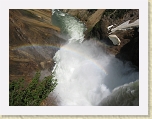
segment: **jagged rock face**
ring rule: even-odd
[[[123,31],[117,31],[113,33],[113,34],[117,36],[121,41],[120,45],[118,46],[113,45],[112,41],[108,38],[110,31],[108,31],[107,27],[111,25],[117,26],[129,20],[131,21],[129,22],[133,22],[138,19],[139,19],[139,10],[137,9],[122,9],[120,10],[116,9],[98,10],[94,9],[90,10],[86,9],[81,9],[77,10],[73,9],[66,9],[62,10],[62,11],[67,13],[71,15],[76,17],[85,23],[88,29],[85,33],[85,38],[87,39],[94,38],[94,37],[101,41],[102,43],[102,47],[104,47],[105,51],[108,53],[116,55],[116,57],[121,59],[124,60],[130,61],[135,65],[139,67],[139,33],[137,29],[135,28],[129,30]]]
[[[16,10],[10,9],[9,12],[9,42],[10,50],[9,48],[10,54],[10,73],[13,72],[17,72],[14,70],[16,70],[21,66],[15,67],[14,68],[14,64],[19,64],[20,61],[20,63],[26,65],[20,67],[28,67],[27,63],[31,62],[32,66],[31,68],[37,69],[37,68],[41,67],[39,62],[45,62],[49,61],[49,56],[47,59],[41,54],[37,51],[31,49],[35,47],[33,47],[27,51],[26,52],[22,50],[18,50],[18,47],[25,46],[30,46],[34,44],[41,45],[41,46],[50,44],[55,47],[59,47],[64,41],[64,40],[56,36],[60,30],[59,28],[52,25],[51,22],[51,10]],[[121,41],[121,44],[118,46],[114,46],[112,42],[109,40],[108,35],[108,31],[107,27],[113,24],[114,25],[118,25],[128,20],[134,21],[139,18],[139,10],[103,10],[99,9],[99,10],[94,9],[88,10],[90,9],[80,9],[76,10],[68,9],[61,10],[76,17],[85,23],[88,28],[88,30],[85,35],[86,39],[89,38],[95,37],[101,41],[102,43],[103,41],[103,46],[108,53],[111,53],[118,56],[119,58],[125,56],[123,59],[126,59],[131,61],[138,65],[139,57],[138,50],[139,52],[139,35],[138,30],[132,29],[133,30],[122,31],[118,31],[114,33],[116,34]],[[55,52],[55,49],[50,56],[52,57]],[[30,69],[26,69],[27,73],[30,72]],[[22,72],[17,75],[22,75]],[[127,45],[127,44],[131,44],[132,45]],[[132,56],[134,56],[133,60]],[[26,62],[25,64],[22,62]],[[90,32],[88,31],[91,30]],[[132,48],[129,47],[134,47]]]
[[[116,57],[123,60],[127,60],[132,62],[132,63],[138,67],[139,67],[139,35],[138,28],[135,28],[134,30],[134,34],[130,41],[131,42],[129,42],[121,48],[120,52],[116,55]]]
[[[17,79],[21,77],[23,77],[28,80],[29,79],[30,80],[33,76],[35,72],[36,71],[42,69],[41,65],[40,67],[40,62],[44,62],[51,61],[51,65],[49,66],[53,67],[53,60],[51,60],[58,48],[64,41],[63,39],[59,38],[55,35],[61,31],[58,27],[52,25],[51,22],[51,10],[18,10],[10,9],[9,12],[9,68],[10,80]],[[48,46],[50,51],[49,54],[45,54],[45,50],[47,50],[42,46]]]
[[[106,10],[103,15],[101,19],[93,28],[90,33],[86,34],[86,38],[91,38],[95,37],[101,41],[102,43],[103,41],[103,45],[108,53],[116,55],[116,57],[125,60],[130,61],[135,65],[139,67],[139,33],[137,29],[135,28],[129,30],[123,31],[117,31],[112,34],[117,35],[121,42],[119,46],[114,46],[113,44],[108,37],[110,31],[108,31],[107,27],[111,25],[117,26],[125,22],[126,21],[130,20],[130,22],[132,22],[138,19],[139,19],[139,10],[133,9],[135,10]]]
[[[9,51],[10,59],[9,57],[10,65],[10,79],[13,79],[17,77],[24,76],[30,76],[31,72],[32,72],[38,69],[44,69],[47,67],[42,67],[41,62],[45,62],[49,61],[54,55],[57,49],[64,41],[64,40],[60,38],[56,35],[60,30],[59,28],[51,24],[51,10],[17,10],[9,9],[9,44],[10,48]],[[85,23],[88,29],[88,30],[85,34],[86,39],[95,37],[102,42],[102,46],[106,52],[116,55],[116,57],[124,60],[128,60],[132,62],[137,66],[139,66],[139,34],[137,29],[135,29],[124,31],[118,31],[114,33],[116,34],[121,41],[120,46],[114,46],[112,42],[108,39],[108,31],[107,27],[111,25],[119,25],[124,22],[128,20],[134,21],[139,18],[139,10],[111,10],[81,9],[75,10],[77,9],[65,9],[61,10],[76,17]],[[32,45],[37,45],[42,46],[43,52],[45,52],[44,46],[51,45],[57,48],[50,49],[52,52],[46,56],[44,56],[44,53],[40,53],[38,49]],[[53,61],[52,60],[51,66],[53,66]],[[50,69],[49,67],[46,68]]]
[[[61,32],[59,28],[51,24],[51,10],[16,10],[10,9],[9,12],[9,77],[10,80],[19,79],[17,78],[24,77],[29,82],[37,70],[43,70],[47,69],[52,70],[54,63],[52,59],[56,51],[59,49],[60,45],[64,44],[64,40],[58,37],[58,33]],[[107,27],[115,23],[118,25],[128,20],[134,21],[139,18],[139,10],[128,10],[127,12],[123,12],[119,17],[115,17],[120,13],[115,10],[111,11],[99,10],[93,10],[95,9],[90,10],[86,9],[84,10],[78,9],[80,10],[68,10],[66,9],[61,11],[63,11],[76,17],[85,23],[88,29],[85,34],[86,39],[95,37],[101,41],[99,44],[103,47],[106,52],[116,55],[116,57],[125,60],[129,60],[137,66],[139,66],[139,34],[137,29],[134,29],[126,31],[118,31],[114,33],[117,35],[121,41],[120,46],[114,46],[112,42],[108,38],[108,32]],[[48,97],[43,105],[51,105],[50,100]],[[50,51],[49,54],[45,54],[46,49],[43,46],[47,47]],[[56,104],[51,104],[54,105]]]

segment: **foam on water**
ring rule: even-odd
[[[116,91],[112,91],[118,87],[128,83],[133,82],[139,79],[139,73],[132,67],[130,63],[124,63],[116,58],[112,55],[108,55],[103,52],[102,48],[97,45],[94,40],[90,40],[82,42],[83,40],[83,32],[85,28],[80,28],[80,26],[84,27],[81,22],[70,16],[57,10],[53,12],[53,16],[54,21],[57,19],[60,25],[61,30],[66,31],[70,38],[67,37],[68,43],[61,47],[55,54],[54,59],[56,64],[52,72],[53,72],[54,78],[58,80],[58,84],[53,93],[49,94],[52,96],[57,97],[57,105],[64,105],[62,106],[71,105],[87,106],[94,105],[104,105],[101,100],[107,100],[105,99]],[[117,97],[120,99],[122,97]]]
[[[56,67],[55,67],[53,72],[55,77],[58,81],[58,84],[56,88],[54,93],[58,98],[60,100],[58,104],[59,105],[98,105],[102,100],[103,99],[109,95],[114,88],[138,79],[138,72],[135,72],[135,69],[131,67],[128,63],[124,64],[119,60],[112,56],[107,55],[91,41],[85,41],[81,44],[76,43],[68,44],[67,44],[57,52],[54,58],[56,62]],[[64,48],[67,47],[67,49]]]
[[[83,33],[86,29],[84,24],[74,17],[71,16],[58,10],[51,10],[53,11],[52,14],[53,12],[52,16],[52,20],[51,20],[53,24],[57,26],[61,29],[61,33],[62,35],[61,37],[71,43],[72,42],[79,41],[77,42],[82,42],[84,38],[84,34]]]

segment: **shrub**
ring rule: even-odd
[[[48,76],[44,78],[41,82],[39,80],[40,76],[40,72],[37,72],[32,80],[28,86],[25,86],[25,80],[22,78],[19,79],[14,81],[10,82],[9,87],[9,105],[12,106],[39,106],[42,101],[43,100],[48,96],[50,92],[52,92],[55,88],[57,84],[57,80],[53,79],[53,77],[52,76]]]

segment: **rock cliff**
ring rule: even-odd
[[[39,69],[43,69],[43,66],[41,66],[41,62],[51,61],[48,63],[52,65],[53,67],[53,63],[52,58],[57,49],[64,41],[56,36],[60,31],[61,30],[57,27],[52,25],[51,22],[51,10],[25,10],[17,9],[19,10],[10,9],[9,12],[9,68],[10,80],[15,79],[19,77],[24,77],[28,79],[29,79],[34,76],[35,71]],[[43,46],[48,46],[49,44],[51,49],[52,47],[51,53],[49,54],[40,53],[40,48],[43,53],[45,50]],[[43,55],[48,55],[46,56]]]
[[[101,41],[103,46],[108,53],[116,55],[116,57],[121,59],[123,60],[130,61],[135,65],[138,67],[139,67],[139,31],[136,27],[131,29],[118,31],[114,32],[113,34],[117,35],[118,37],[121,41],[120,45],[116,46],[110,41],[108,37],[110,32],[107,27],[112,25],[115,27],[129,20],[130,20],[130,23],[134,22],[135,20],[139,19],[139,10],[136,9],[132,10],[122,10],[116,10],[112,9],[110,10],[105,10],[105,11],[100,20],[86,36],[87,39],[96,37],[97,39]]]
[[[9,11],[9,81],[14,80],[18,78],[23,77],[27,80],[27,82],[31,80],[37,70],[43,70],[48,69],[51,71],[54,65],[53,57],[55,53],[61,45],[65,43],[64,39],[58,37],[61,30],[57,27],[52,25],[51,21],[51,17],[52,13],[51,10],[36,10],[25,9],[27,10],[20,9],[16,10],[11,8]],[[116,31],[114,34],[118,36],[122,43],[118,46],[113,45],[113,44],[108,37],[109,33],[107,27],[111,25],[117,26],[126,21],[131,20],[130,22],[132,22],[139,18],[139,10],[109,10],[99,9],[101,10],[93,9],[82,9],[76,10],[64,9],[62,11],[72,15],[84,22],[87,27],[87,31],[85,33],[85,40],[88,40],[90,38],[94,39],[98,39],[98,40],[107,53],[114,54],[118,58],[124,60],[130,61],[139,68],[139,35],[138,28],[134,28],[129,30],[120,31]],[[43,105],[50,105],[49,101],[45,100]],[[49,49],[49,54],[45,51]]]
[[[130,20],[130,23],[134,22],[135,20],[139,19],[139,10],[137,9],[120,9],[122,10],[116,9],[108,9],[106,10],[102,9],[96,10],[98,9],[78,9],[80,10],[72,9],[62,9],[62,11],[74,16],[85,23],[87,30],[85,33],[85,37],[86,39],[95,38],[99,40],[107,53],[113,54],[118,58],[124,61],[130,61],[135,65],[138,67],[139,67],[139,32],[138,28],[134,28],[126,30],[118,31],[117,31],[112,34],[117,35],[117,36],[121,41],[120,45],[116,46],[117,45],[113,45],[112,41],[108,38],[110,32],[107,27],[113,25],[111,26],[115,27],[129,20]]]

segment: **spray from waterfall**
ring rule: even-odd
[[[55,25],[61,28],[62,35],[68,42],[57,51],[54,57],[55,65],[53,71],[54,78],[58,80],[58,84],[53,93],[49,94],[52,96],[57,97],[57,105],[67,106],[68,105],[75,106],[73,105],[80,106],[105,105],[101,102],[110,96],[111,96],[116,89],[119,90],[120,86],[126,85],[139,79],[139,73],[133,68],[129,62],[125,63],[117,59],[112,55],[107,55],[99,45],[93,40],[83,41],[84,34],[83,33],[86,28],[85,28],[83,24],[73,17],[58,10],[53,10],[52,21]],[[128,88],[128,92],[135,92],[133,88]],[[121,86],[120,90],[123,88]],[[119,95],[119,93],[116,94]],[[117,91],[120,92],[122,91]],[[136,94],[131,94],[134,95]]]

